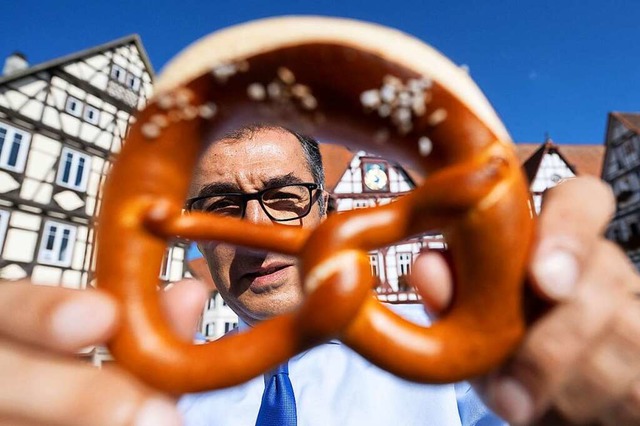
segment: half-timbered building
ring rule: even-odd
[[[133,35],[31,67],[22,54],[14,54],[5,60],[4,73],[0,80],[0,277],[10,279],[30,277],[33,283],[83,288],[91,284],[94,265],[95,216],[100,206],[102,184],[114,158],[120,150],[136,110],[144,105],[152,94],[153,69],[138,35]],[[180,245],[168,249],[161,275],[167,282],[182,277],[184,250]]]
[[[523,170],[528,180],[536,215],[540,213],[543,195],[548,189],[552,188],[562,181],[584,174],[599,176],[601,171],[604,149],[603,145],[583,144],[568,144],[558,145],[549,138],[542,144],[519,144],[515,147],[523,165]]]
[[[369,208],[387,204],[412,191],[416,186],[417,174],[412,175],[398,163],[360,151],[355,153],[337,183],[327,182],[327,190],[331,192],[332,203],[336,214],[350,210]],[[425,249],[442,250],[445,246],[442,238],[438,233],[415,236],[401,242],[369,252],[371,272],[376,279],[375,290],[380,301],[395,303],[403,303],[416,302],[419,298],[407,280],[414,260]]]
[[[607,230],[607,237],[621,245],[638,270],[640,270],[640,114],[614,112],[609,114],[608,119],[605,144],[606,148],[605,158],[602,173],[602,177],[613,189],[617,205],[616,213]]]
[[[408,193],[423,181],[423,176],[395,162],[361,151],[355,152],[329,144],[320,144],[325,165],[326,181],[325,189],[330,193],[330,215],[350,210],[368,208],[386,204]],[[516,149],[523,166],[523,170],[529,182],[536,213],[539,213],[544,192],[564,180],[583,174],[599,176],[604,148],[599,145],[558,145],[547,139],[543,144],[517,144]],[[381,301],[392,303],[415,303],[419,301],[419,296],[408,283],[406,277],[411,271],[413,261],[424,250],[444,250],[447,244],[439,233],[429,233],[418,235],[401,242],[369,252],[371,274],[376,278],[375,293]],[[218,337],[237,324],[237,317],[224,302],[214,287],[207,265],[198,253],[194,251],[190,266],[194,275],[209,283],[212,290],[212,296],[204,313],[201,331],[209,339]]]

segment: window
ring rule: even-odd
[[[141,79],[133,74],[127,71],[122,67],[113,63],[110,74],[111,78],[116,81],[135,92],[139,91],[141,84]]]
[[[237,324],[238,323],[232,322],[225,322],[225,330],[224,332],[226,333],[236,328]]]
[[[70,225],[52,221],[46,221],[44,227],[43,233],[38,256],[38,261],[42,263],[59,266],[67,267],[71,265],[71,259],[76,235],[77,227]]]
[[[0,122],[0,167],[13,171],[21,172],[24,170],[31,134]]]
[[[4,210],[0,210],[0,253],[2,249],[4,242],[10,214],[8,211]]]
[[[111,74],[111,78],[121,83],[125,83],[126,79],[126,71],[121,67],[115,64],[112,64],[111,71],[110,76]]]
[[[622,146],[625,154],[625,158],[627,165],[633,165],[637,161],[638,157],[638,153],[635,144],[635,138],[629,138]]]
[[[208,311],[212,310],[216,308],[216,297],[214,293],[208,300],[207,302],[206,309]]]
[[[165,280],[170,280],[171,263],[173,256],[173,247],[168,247],[166,250],[162,260],[160,272],[160,279]]]
[[[398,273],[401,277],[403,275],[407,275],[410,273],[412,256],[411,253],[400,253],[397,255],[398,269]]]
[[[378,255],[376,254],[370,254],[369,256],[371,272],[372,276],[377,277],[379,274],[379,264]]]
[[[126,78],[126,86],[134,91],[138,91],[140,87],[140,78],[137,77],[130,73],[127,73]]]
[[[56,183],[61,186],[76,190],[82,191],[86,190],[90,168],[91,157],[80,152],[64,147],[61,154]]]
[[[83,103],[79,100],[71,96],[68,96],[66,101],[65,110],[67,112],[76,117],[80,117],[82,115]]]
[[[84,109],[84,113],[83,117],[85,121],[91,124],[97,125],[99,121],[99,110],[96,108],[90,105],[86,105]]]
[[[211,322],[211,323],[206,324],[205,329],[205,336],[210,337],[215,335],[215,322]]]
[[[354,200],[354,209],[358,209],[367,208],[370,206],[369,201],[370,200]]]

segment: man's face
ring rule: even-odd
[[[301,303],[302,295],[297,260],[293,257],[215,242],[202,242],[199,246],[207,261],[216,287],[229,306],[245,321],[250,324],[294,309]],[[294,135],[283,130],[273,129],[263,129],[253,133],[251,139],[218,141],[210,145],[203,155],[195,173],[190,196],[197,196],[204,187],[218,187],[227,192],[253,193],[277,184],[306,182],[314,183],[300,143]],[[244,220],[267,225],[273,224],[260,205],[258,200],[248,200]],[[283,223],[288,225],[315,228],[321,221],[318,203],[313,201],[311,212],[303,218]]]

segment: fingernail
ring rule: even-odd
[[[534,409],[533,401],[531,396],[521,383],[514,379],[510,378],[502,378],[491,384],[488,391],[489,400],[498,415],[508,422],[515,424],[527,424],[532,420]]]
[[[134,426],[180,426],[182,423],[180,416],[174,404],[161,398],[155,398],[147,401],[141,408],[135,420]]]
[[[57,342],[67,347],[80,347],[89,344],[96,343],[95,339],[100,338],[113,324],[116,313],[116,308],[114,304],[107,299],[88,294],[70,299],[59,306],[53,314],[51,321],[51,328]]]
[[[569,297],[573,292],[576,286],[579,272],[579,267],[577,259],[573,254],[566,250],[556,248],[546,253],[539,255],[533,265],[533,274],[539,286],[549,297],[559,300]]]

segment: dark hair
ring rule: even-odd
[[[220,140],[229,139],[234,140],[251,139],[255,133],[264,130],[278,130],[289,133],[295,136],[301,144],[307,165],[315,183],[323,188],[325,183],[325,176],[319,144],[314,138],[297,132],[282,126],[258,123],[244,126],[225,134]],[[319,196],[318,202],[322,217],[326,212],[325,196]]]

